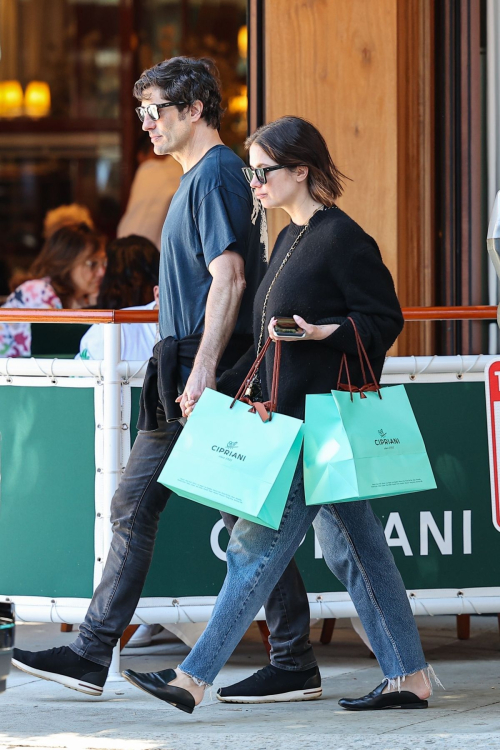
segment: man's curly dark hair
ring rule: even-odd
[[[189,105],[198,100],[203,103],[203,112],[201,116],[214,129],[219,130],[221,121],[224,111],[221,105],[221,87],[218,69],[213,61],[207,58],[175,57],[164,61],[144,71],[134,86],[133,93],[134,97],[140,100],[147,98],[147,90],[153,87],[158,87],[161,91],[164,100],[185,102]],[[177,106],[179,112],[184,110],[186,106]]]

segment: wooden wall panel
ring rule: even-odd
[[[345,194],[338,204],[377,240],[386,262],[396,279],[398,274],[397,207],[397,0],[270,0],[265,5],[265,122],[286,114],[303,116],[313,122],[321,131],[326,139],[336,165],[353,181],[346,183]],[[271,232],[274,236],[283,223],[271,210],[269,214]]]
[[[438,303],[444,305],[475,305],[483,303],[482,276],[483,272],[481,256],[485,258],[481,206],[481,116],[480,23],[481,5],[479,0],[440,0],[437,6],[436,23],[436,78],[439,95],[436,99],[437,225],[438,229],[436,259],[438,270]],[[483,350],[481,331],[484,327],[477,323],[463,322],[441,328],[440,347],[443,354],[477,353]]]
[[[295,114],[311,120],[325,136],[335,163],[353,181],[346,183],[344,196],[338,203],[375,238],[392,273],[403,307],[435,304],[435,212],[434,13],[435,0],[264,0],[264,121],[268,122],[286,114]],[[434,354],[433,324],[409,324],[397,345],[399,354]],[[271,211],[268,215],[271,245],[279,230],[288,220],[283,212]]]
[[[398,126],[397,130],[398,152],[398,265],[397,285],[402,306],[431,306],[435,304],[435,222],[434,117],[434,0],[406,0],[398,5]],[[435,353],[434,323],[414,323],[407,325],[399,341],[399,353],[416,354]]]

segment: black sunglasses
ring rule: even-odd
[[[242,168],[242,170],[248,183],[251,183],[254,177],[262,184],[267,184],[267,179],[266,174],[269,172],[282,169],[288,167],[285,165],[276,165],[276,166],[261,168],[257,168],[253,169],[249,167]]]
[[[143,122],[147,113],[151,119],[155,121],[159,120],[160,115],[159,110],[163,108],[167,108],[173,106],[178,106],[183,105],[187,106],[187,103],[183,102],[166,102],[168,103],[156,104],[151,104],[144,107],[140,107],[134,108],[141,122]]]

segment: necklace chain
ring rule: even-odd
[[[293,253],[300,240],[308,228],[309,224],[308,222],[302,229],[294,241],[281,263],[269,287],[264,300],[263,307],[259,340],[257,350],[257,356],[259,355],[262,347],[266,320],[267,306],[271,292],[276,281],[287,262]]]
[[[295,239],[281,263],[269,287],[264,299],[261,322],[261,326],[257,350],[257,356],[259,356],[262,348],[265,328],[265,324],[267,311],[267,307],[271,292],[275,283],[286,264],[290,258],[302,237],[309,227],[310,222],[313,216],[319,211],[324,209],[326,207],[322,206],[314,211],[306,225],[301,230]],[[252,397],[252,392],[259,381],[259,376],[257,372],[252,381],[247,388],[246,395]]]
[[[296,238],[285,256],[278,269],[269,287],[264,300],[259,340],[257,350],[257,356],[259,355],[262,347],[263,341],[268,300],[273,287],[277,279],[299,242],[302,237],[309,227],[310,222],[313,217],[318,211],[327,210],[325,206],[322,205],[315,209],[313,213]]]

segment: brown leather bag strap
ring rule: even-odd
[[[362,374],[363,382],[365,386],[368,384],[363,356],[364,349],[358,332],[356,327],[354,323],[350,317],[349,319],[353,325],[355,334],[355,338],[360,365]],[[366,357],[366,351],[365,354]]]
[[[244,381],[233,400],[230,406],[231,409],[237,400],[252,405],[251,411],[256,412],[260,415],[263,421],[270,421],[272,418],[272,413],[276,412],[277,406],[279,380],[281,357],[281,341],[275,342],[275,347],[273,367],[273,372],[270,397],[269,401],[263,404],[259,402],[253,403],[243,395],[253,380],[273,339],[269,337],[262,348],[261,352],[256,359]]]
[[[350,317],[348,318],[353,326],[355,334],[358,351],[360,358],[363,374],[365,385],[367,385],[366,378],[364,370],[363,361],[363,356],[365,360],[372,379],[370,385],[373,384],[375,385],[380,398],[382,398],[380,391],[379,385],[373,371],[372,367],[356,325],[353,319]]]
[[[338,379],[337,384],[337,390],[346,391],[350,392],[351,400],[353,402],[353,388],[351,384],[350,376],[347,359],[347,355],[343,352],[342,356]],[[345,367],[348,384],[343,384],[341,381],[342,376],[344,367]]]
[[[342,385],[341,381],[343,373],[345,367],[348,383],[348,387],[351,391],[351,383],[347,360],[347,356],[344,352],[342,355],[338,378],[337,383],[337,390],[342,390]]]
[[[350,392],[352,401],[354,392],[360,393],[363,399],[365,391],[376,391],[382,400],[379,384],[376,379],[369,359],[355,323],[351,317],[347,317],[353,326],[356,344],[363,380],[363,387],[359,388],[351,383],[346,352],[342,354],[341,362],[337,384],[337,390],[346,391]],[[347,376],[347,385],[341,382],[344,369],[345,368]],[[366,363],[372,380],[368,383],[365,367]]]
[[[269,347],[271,342],[271,338],[268,338],[261,350],[261,351],[254,362],[249,372],[245,378],[232,403],[231,408],[233,407],[235,402],[241,398],[241,397],[252,382]]]
[[[272,413],[277,411],[278,392],[281,360],[281,349],[282,341],[275,341],[275,351],[273,369],[273,375],[270,404],[270,420],[272,417]]]

